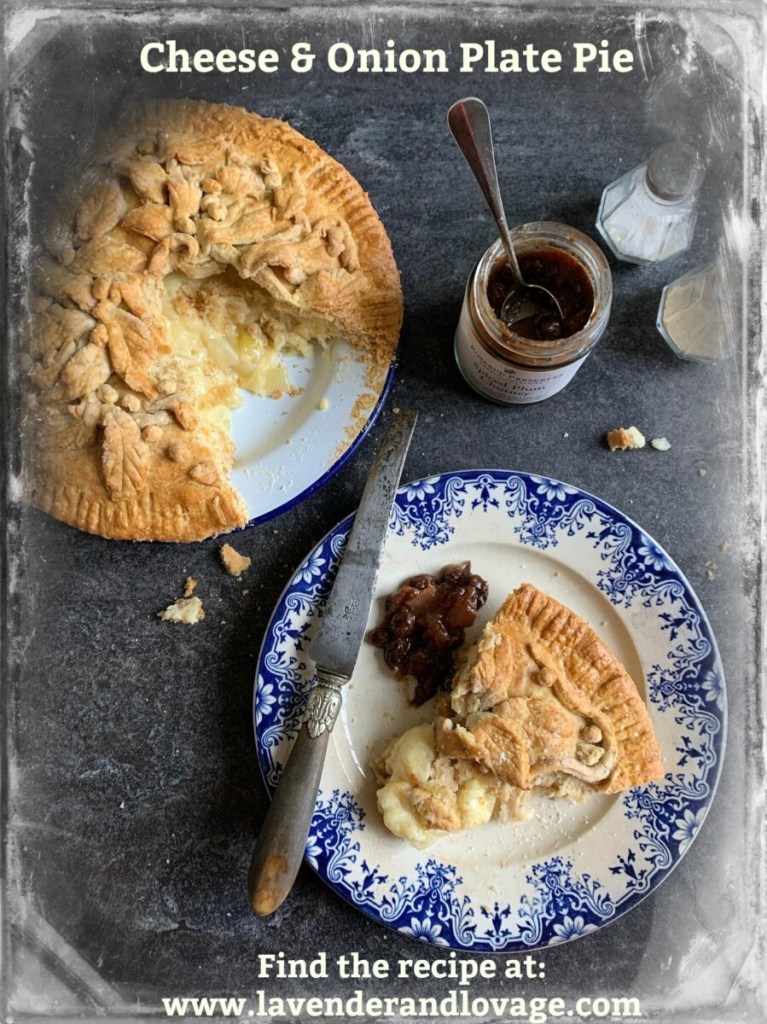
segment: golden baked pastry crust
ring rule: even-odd
[[[411,729],[391,743],[376,765],[379,808],[389,829],[419,847],[442,835],[494,819],[513,820],[525,817],[525,797],[533,788],[576,801],[593,792],[612,794],[663,776],[662,759],[647,710],[630,675],[584,620],[528,583],[511,594],[477,642],[463,651],[450,694],[437,699],[433,723]],[[471,786],[471,801],[462,800],[462,786]]]
[[[523,789],[538,787],[558,789],[567,775],[587,788],[611,794],[662,776],[662,759],[645,704],[628,672],[581,617],[527,583],[511,594],[475,646],[468,650],[454,680],[451,701],[453,716],[437,722],[437,749],[455,756],[469,756],[505,782]]]
[[[85,177],[46,241],[51,257],[42,259],[35,278],[27,368],[33,388],[26,421],[29,493],[34,502],[71,525],[115,539],[198,540],[245,524],[246,505],[227,479],[234,451],[228,433],[207,413],[233,397],[232,381],[211,362],[196,372],[175,348],[166,317],[168,275],[206,284],[207,290],[176,293],[174,309],[208,300],[222,281],[231,294],[233,282],[267,306],[280,330],[279,348],[295,325],[305,325],[298,339],[342,337],[367,353],[369,360],[389,365],[403,318],[399,278],[387,234],[361,187],[341,165],[285,123],[230,107],[202,102],[168,101],[145,106],[121,123],[104,157]]]

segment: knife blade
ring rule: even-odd
[[[249,900],[254,913],[263,916],[273,913],[284,901],[299,870],[314,809],[328,742],[342,703],[342,687],[350,680],[363,640],[373,598],[388,525],[402,469],[418,415],[414,409],[400,412],[385,434],[365,486],[333,586],[327,600],[309,654],[316,667],[316,681],[309,695],[304,718],[264,821],[251,862],[248,879]]]

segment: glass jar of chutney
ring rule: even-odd
[[[465,379],[481,396],[500,404],[528,404],[541,401],[559,392],[570,381],[604,333],[609,317],[612,298],[612,281],[609,266],[600,248],[587,236],[576,229],[556,222],[534,222],[514,227],[510,233],[525,282],[543,285],[556,297],[563,315],[553,323],[549,312],[508,327],[500,318],[505,280],[512,284],[507,260],[500,239],[491,245],[470,275],[455,337],[455,358]]]

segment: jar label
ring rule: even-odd
[[[467,382],[483,396],[500,403],[511,404],[528,404],[538,402],[556,394],[570,381],[587,357],[583,357],[564,366],[550,369],[534,370],[522,368],[489,353],[482,345],[471,324],[467,309],[464,303],[455,337],[455,353],[458,366]]]

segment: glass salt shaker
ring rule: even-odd
[[[672,142],[656,148],[645,163],[628,172],[605,188],[597,217],[596,226],[607,243],[619,259],[640,264],[659,262],[687,249],[691,241],[695,225],[698,191],[705,175],[705,167],[697,151],[686,143]]]
[[[738,285],[735,267],[722,259],[692,270],[667,285],[663,290],[656,323],[659,331],[674,353],[682,359],[705,363],[715,362],[731,352],[736,334],[736,318]]]

